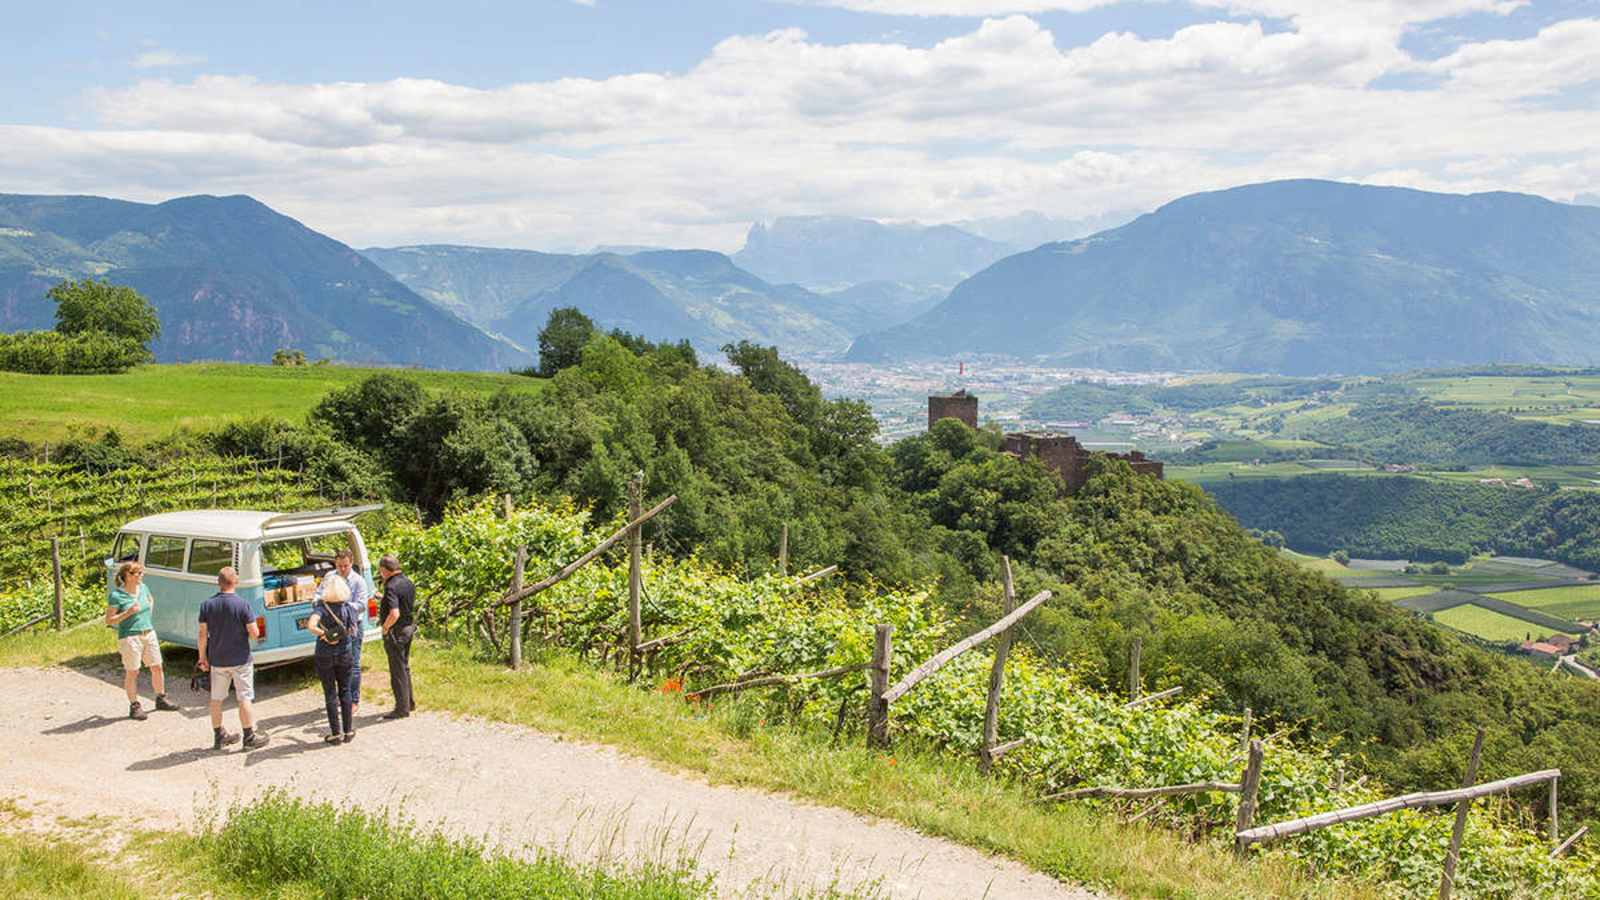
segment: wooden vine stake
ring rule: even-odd
[[[510,667],[514,670],[520,669],[522,660],[523,608],[522,601],[519,600],[510,605],[510,632],[509,641]],[[519,546],[514,564],[512,587],[513,592],[520,591],[523,585],[528,552],[526,546]],[[509,495],[507,495],[507,504],[509,510]]]
[[[1259,740],[1253,740],[1250,744],[1246,766],[1241,783],[1241,799],[1236,820],[1236,834],[1248,830],[1253,824],[1259,793],[1262,766],[1264,754],[1263,743]],[[1236,838],[1235,853],[1238,858],[1243,859],[1247,852],[1249,844],[1241,838]]]
[[[636,672],[639,664],[639,647],[642,641],[641,606],[642,580],[642,526],[635,525],[629,535],[629,628],[630,672]],[[628,483],[629,509],[629,521],[638,520],[642,514],[642,472],[636,474]]]
[[[980,752],[980,771],[987,774],[991,769],[996,757],[995,751],[998,740],[998,709],[1003,685],[1004,669],[1013,639],[1008,629],[996,639],[995,653],[989,682],[984,724],[983,743]],[[1016,607],[1016,600],[1012,569],[1008,556],[1002,555],[1003,602],[1005,614],[1013,612]]]
[[[1444,862],[1438,895],[1441,900],[1449,900],[1453,887],[1463,837],[1472,800],[1468,798],[1458,802],[1451,836]],[[1462,788],[1471,788],[1475,782],[1479,766],[1485,732],[1481,726],[1477,732],[1462,784]]]
[[[875,628],[873,657],[870,672],[870,695],[868,709],[868,726],[867,741],[870,748],[886,749],[889,745],[888,730],[888,719],[889,701],[883,697],[888,688],[892,656],[892,641],[893,625],[877,624]]]
[[[54,588],[54,629],[59,632],[64,629],[64,588],[61,568],[59,538],[51,538],[52,567]]]
[[[1142,636],[1136,636],[1131,644],[1128,677],[1128,697],[1130,701],[1138,698],[1141,691],[1141,676],[1140,669],[1142,650]]]
[[[786,576],[788,567],[788,549],[789,527],[787,522],[783,522],[780,538],[778,558],[778,567],[780,576]]]

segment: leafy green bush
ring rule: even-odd
[[[230,808],[222,820],[209,822],[199,839],[203,851],[224,874],[260,888],[276,891],[286,886],[306,886],[324,897],[408,900],[415,898],[597,898],[649,898],[663,900],[712,896],[711,878],[697,874],[691,856],[643,861],[632,870],[612,865],[579,867],[541,849],[529,861],[487,847],[480,841],[421,831],[407,821],[391,824],[379,815],[294,799],[274,789],[259,800]]]
[[[26,585],[16,592],[0,595],[0,634],[5,634],[41,615],[54,612],[54,586],[48,581],[41,580]],[[64,622],[70,625],[89,620],[102,614],[106,608],[105,591],[69,585],[64,590]]]
[[[0,370],[32,374],[116,374],[152,360],[152,356],[142,343],[131,338],[115,336],[101,332],[84,332],[65,334],[52,331],[34,331],[0,334]]]

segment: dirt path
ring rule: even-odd
[[[403,721],[383,722],[373,710],[362,710],[356,741],[347,747],[324,746],[320,693],[258,690],[257,714],[273,742],[258,751],[213,753],[202,697],[183,686],[172,694],[186,709],[177,713],[153,713],[146,723],[128,721],[120,688],[95,674],[65,669],[2,669],[0,679],[7,714],[0,722],[0,796],[16,797],[35,810],[60,816],[138,816],[137,827],[157,830],[190,825],[204,807],[280,786],[302,796],[393,809],[455,833],[480,835],[508,847],[544,846],[575,858],[650,856],[660,846],[700,848],[699,859],[724,891],[737,894],[777,884],[784,888],[876,886],[889,896],[915,898],[1087,898],[1095,896],[1009,862],[895,825],[758,791],[710,785],[599,746],[558,739],[518,727],[423,712]],[[334,771],[348,773],[342,784],[331,779]],[[225,719],[236,725],[230,700]]]

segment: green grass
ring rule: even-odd
[[[197,842],[211,869],[262,893],[286,891],[307,896],[346,896],[380,900],[407,900],[414,897],[462,898],[466,900],[581,897],[596,900],[689,900],[713,895],[711,878],[697,874],[696,853],[684,848],[663,847],[660,858],[631,865],[601,864],[579,867],[543,850],[531,850],[531,859],[518,858],[474,840],[423,832],[405,822],[391,823],[380,815],[295,799],[270,791],[262,799],[230,809],[224,821],[202,832]]]
[[[1561,618],[1594,620],[1600,618],[1600,584],[1591,585],[1560,587],[1492,594],[1492,596],[1502,599]]]
[[[481,660],[461,647],[421,642],[412,658],[420,701],[427,709],[471,715],[607,745],[717,783],[779,791],[813,802],[897,821],[917,830],[1011,858],[1065,881],[1092,884],[1137,897],[1233,898],[1242,896],[1377,897],[1379,892],[1351,883],[1318,877],[1293,861],[1267,853],[1239,865],[1220,839],[1192,843],[1160,827],[1119,823],[1107,810],[1068,805],[1042,806],[1021,785],[979,775],[974,762],[910,746],[897,746],[891,754],[867,750],[857,738],[833,747],[827,734],[783,727],[757,727],[736,702],[715,704],[708,712],[656,691],[641,690],[564,655],[530,653],[531,662],[518,672]],[[115,652],[102,636],[87,628],[56,635],[48,633],[0,641],[0,666],[115,665]],[[383,654],[367,653],[363,700],[381,705],[389,699]]]
[[[177,833],[113,834],[104,829],[63,820],[49,837],[0,830],[0,888],[10,900],[71,897],[75,900],[133,900],[179,896],[297,900],[337,896],[371,898],[591,898],[595,900],[684,900],[713,896],[712,878],[698,873],[695,853],[669,845],[654,849],[656,858],[628,861],[611,858],[590,864],[575,864],[536,847],[516,856],[474,840],[451,838],[376,815],[290,799],[270,791],[263,798],[231,809],[196,835]],[[20,818],[14,810],[2,820]]]
[[[1433,614],[1434,620],[1440,624],[1491,641],[1523,641],[1531,636],[1535,639],[1548,635],[1551,630],[1487,609],[1469,604],[1438,612]]]
[[[65,376],[0,373],[0,437],[17,437],[36,443],[62,440],[77,426],[116,427],[124,438],[138,443],[182,427],[207,430],[235,420],[268,416],[298,421],[327,393],[378,372],[393,372],[415,379],[431,392],[490,392],[503,388],[533,392],[542,389],[543,381],[505,373],[474,373],[425,370],[374,369],[337,366],[291,367],[213,363],[142,366],[121,375]]]
[[[0,891],[10,900],[42,900],[69,897],[79,900],[136,900],[160,895],[140,887],[125,873],[102,863],[91,862],[88,855],[76,846],[61,840],[11,834],[0,832]]]
[[[1381,599],[1392,602],[1413,597],[1437,593],[1437,588],[1431,586],[1372,589],[1374,593]]]

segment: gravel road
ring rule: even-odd
[[[362,711],[354,744],[325,746],[320,693],[258,687],[257,715],[273,741],[258,751],[213,753],[203,698],[183,686],[171,693],[183,711],[155,713],[145,722],[128,721],[118,673],[53,669],[0,669],[0,689],[8,713],[0,724],[0,798],[13,797],[35,811],[62,817],[112,816],[142,830],[189,827],[204,809],[277,786],[302,796],[403,812],[417,821],[455,833],[481,836],[507,848],[547,847],[576,859],[650,857],[663,846],[697,848],[701,867],[716,874],[718,888],[728,896],[839,885],[900,898],[1091,898],[1096,896],[1010,862],[894,824],[755,790],[711,785],[603,747],[555,738],[525,728],[423,711],[406,720],[383,722],[375,709]],[[328,776],[334,767],[350,776],[336,785]],[[232,730],[237,722],[230,699],[224,715]]]

